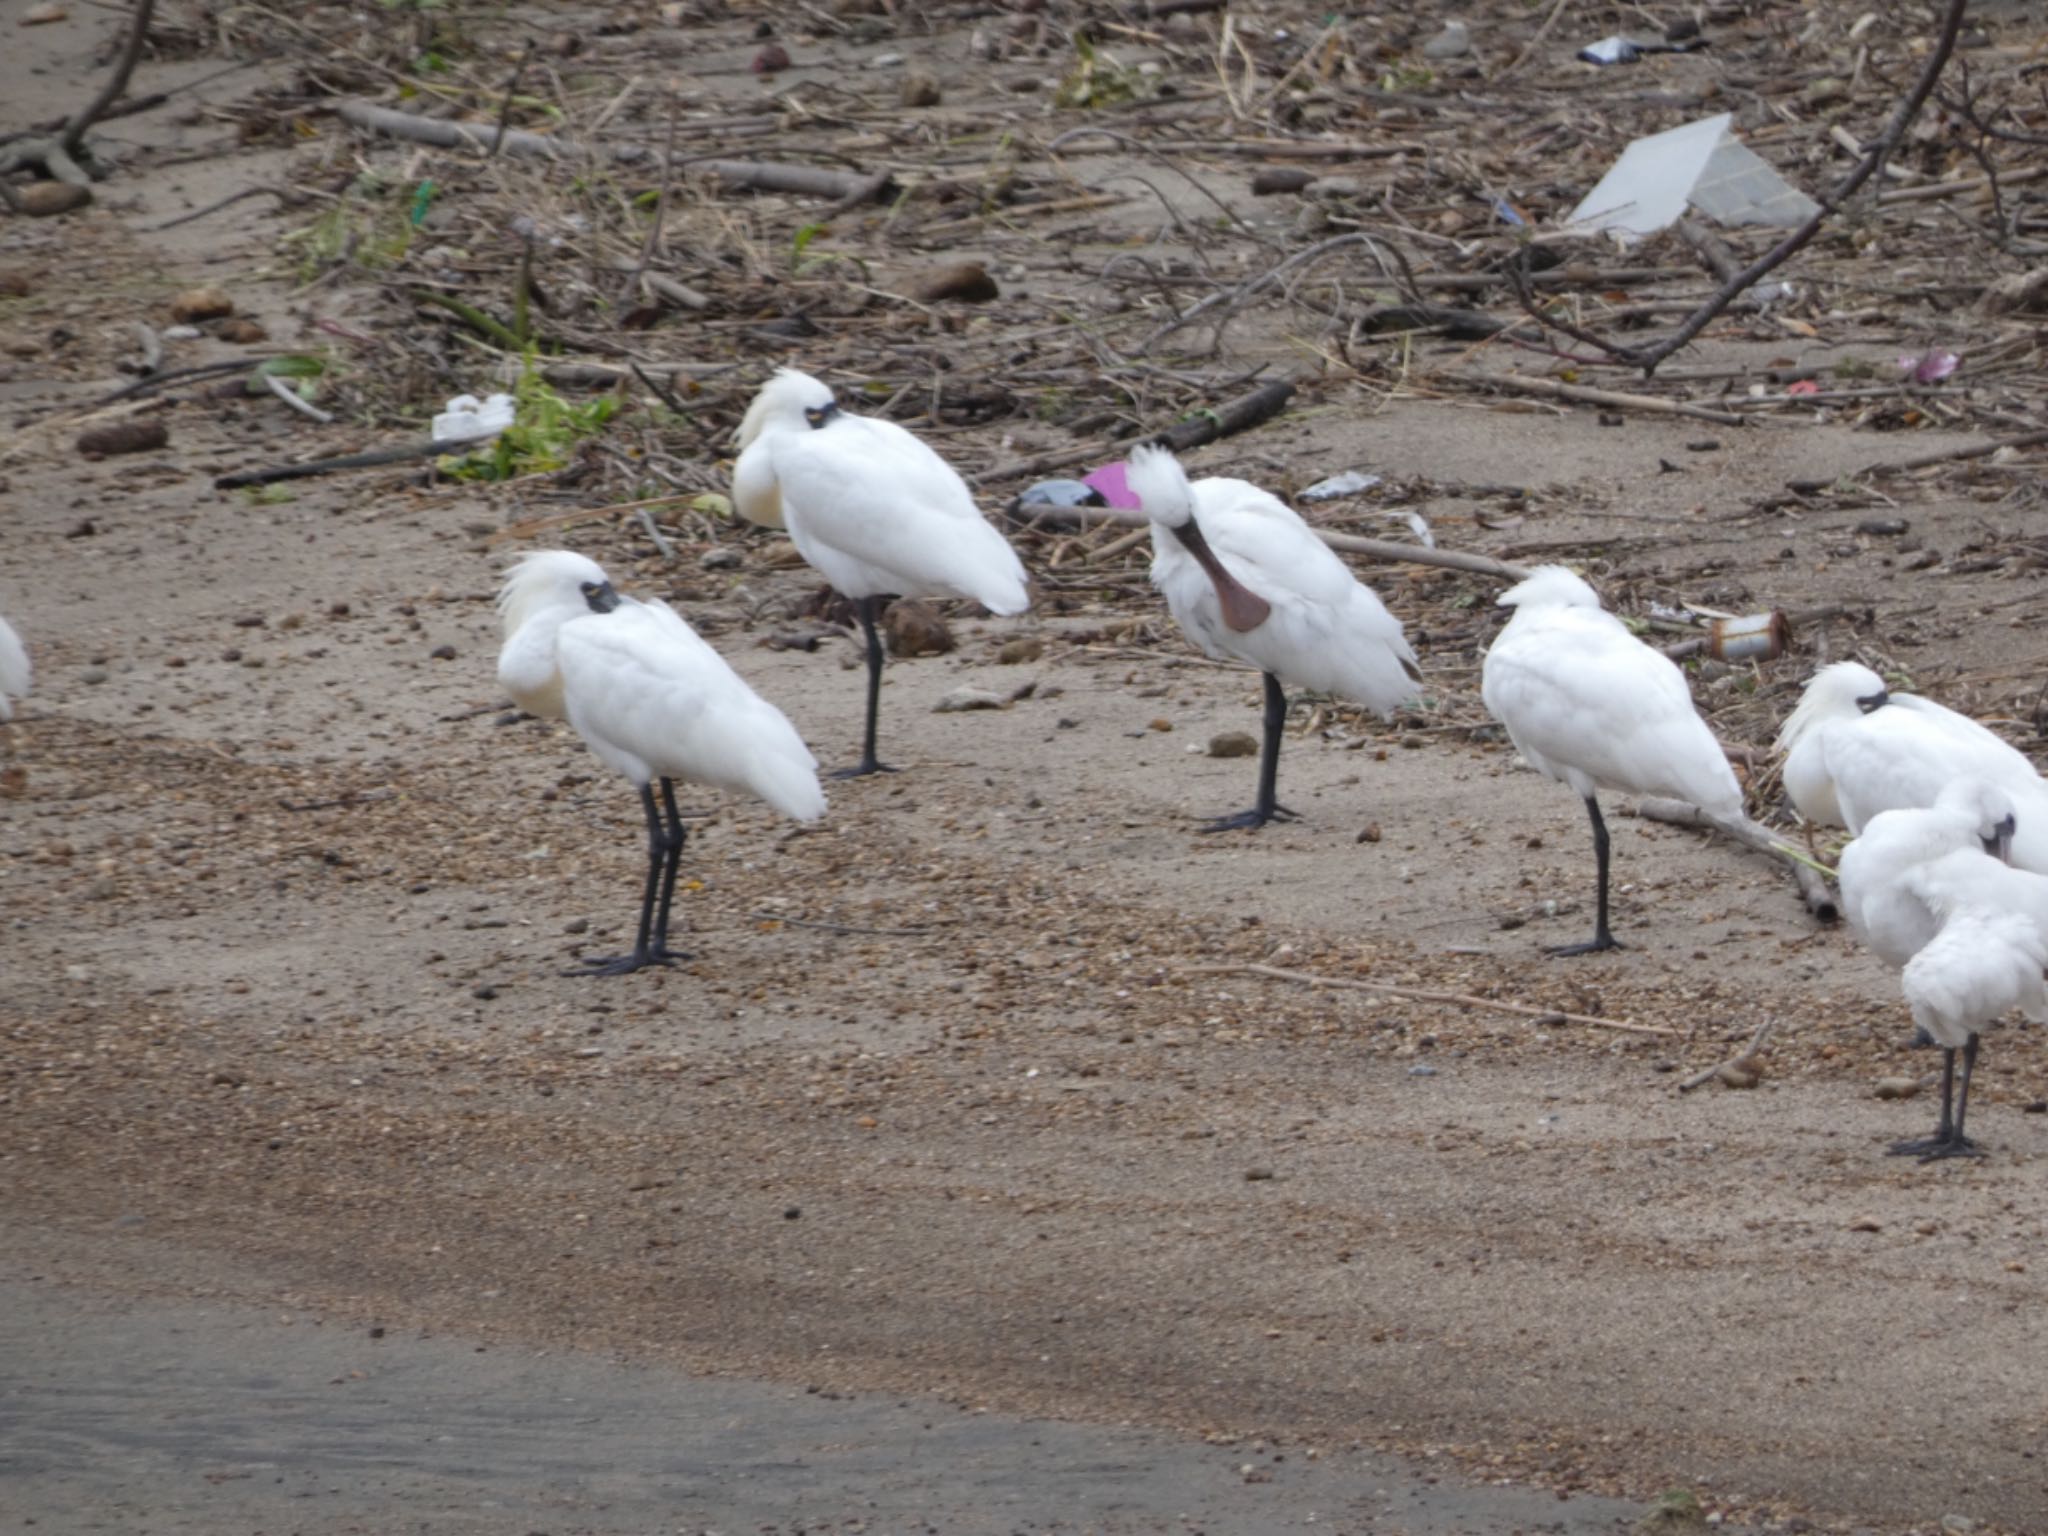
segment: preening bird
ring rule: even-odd
[[[1243,480],[1211,476],[1191,484],[1174,454],[1159,447],[1139,447],[1127,459],[1126,482],[1150,520],[1154,557],[1150,577],[1188,638],[1214,659],[1247,662],[1264,672],[1264,737],[1254,808],[1211,821],[1204,831],[1259,827],[1270,820],[1297,817],[1277,801],[1277,768],[1286,711],[1283,683],[1338,695],[1388,715],[1414,695],[1422,675],[1399,623],[1300,516],[1268,492]]]
[[[1877,672],[1854,661],[1824,667],[1810,681],[1779,734],[1777,746],[1786,753],[1782,779],[1795,808],[1807,821],[1844,826],[1858,835],[1875,816],[1889,810],[1932,806],[1946,785],[1967,777],[1997,784],[2011,795],[2020,816],[2012,860],[2021,867],[2048,874],[2048,787],[2025,756],[1975,720],[1920,696],[1891,692]]]
[[[1837,877],[1843,915],[1857,937],[1890,967],[1902,968],[1934,938],[1940,927],[1939,918],[1905,877],[1913,870],[1958,851],[1975,850],[2003,863],[2008,858],[2016,834],[2016,817],[2009,795],[1984,779],[1960,779],[1944,787],[1931,806],[1887,810],[1873,816],[1837,860]]]
[[[880,597],[972,598],[997,615],[1019,615],[1028,605],[1025,570],[1005,539],[984,519],[964,481],[930,446],[893,422],[845,413],[828,386],[807,374],[784,367],[759,390],[738,428],[732,499],[743,517],[765,526],[785,528],[802,557],[840,593],[856,601],[866,645],[868,692],[862,762],[835,778],[890,770],[876,758],[876,736],[883,651],[876,625]]]
[[[1934,937],[1905,964],[1901,982],[1914,1019],[1945,1051],[1941,1111],[1933,1137],[1894,1143],[1891,1154],[1917,1156],[1922,1160],[1983,1154],[1964,1134],[1969,1087],[1984,1026],[2015,1006],[2036,1023],[2048,1019],[2048,986],[2044,986],[2044,967],[2048,967],[2048,877],[2012,868],[1979,851],[1964,849],[1911,869],[1903,879],[1910,892],[1933,912],[1940,925]],[[1955,1061],[1959,1050],[1964,1061],[1959,1090],[1955,1090]]]
[[[1583,798],[1592,823],[1598,878],[1596,930],[1591,941],[1552,949],[1552,954],[1579,954],[1616,947],[1609,928],[1609,837],[1595,794],[1601,788],[1684,799],[1716,819],[1737,820],[1743,815],[1741,791],[1721,747],[1695,709],[1684,675],[1672,661],[1637,640],[1620,620],[1603,610],[1591,586],[1561,566],[1541,566],[1497,601],[1516,610],[1484,658],[1481,695],[1490,714],[1503,725],[1522,757],[1546,776],[1566,784]]]
[[[810,822],[826,809],[814,758],[783,713],[759,697],[669,605],[620,596],[596,562],[567,550],[528,554],[511,566],[497,601],[506,638],[499,657],[498,679],[519,705],[538,716],[566,719],[599,758],[629,779],[639,792],[648,829],[648,866],[634,950],[570,974],[619,974],[688,957],[668,948],[670,910],[685,833],[674,797],[674,778],[750,793],[789,817]]]
[[[17,633],[4,618],[0,618],[0,723],[11,721],[13,714],[13,700],[28,694],[32,680],[32,669],[26,650]]]

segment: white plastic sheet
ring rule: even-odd
[[[1578,233],[1614,232],[1627,244],[1668,227],[1690,207],[1719,223],[1794,227],[1818,212],[1818,204],[1791,185],[1729,132],[1733,114],[1726,113],[1634,140],[1565,221]]]

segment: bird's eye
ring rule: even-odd
[[[593,594],[598,590],[596,584],[591,582],[586,581],[581,584],[580,589],[583,594],[587,597]]]

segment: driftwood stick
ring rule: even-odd
[[[333,414],[312,404],[301,396],[283,379],[273,373],[261,374],[264,383],[277,398],[294,410],[321,424],[331,424],[335,419]]]
[[[1546,378],[1485,373],[1477,376],[1476,382],[1508,392],[1545,396],[1579,402],[1696,418],[1724,425],[1742,425],[1746,419],[1739,414],[1660,397],[1599,389]]]
[[[285,480],[318,476],[357,468],[372,467],[434,457],[444,453],[460,452],[465,445],[432,441],[366,451],[357,454],[234,473],[216,478],[214,485],[220,489],[233,489]]]
[[[1511,581],[1525,580],[1531,573],[1528,568],[1488,556],[1319,530],[1314,530],[1324,543],[1339,553],[1359,555],[1378,560],[1468,571]],[[1012,506],[1009,515],[1012,523],[1023,526],[1083,528],[1108,524],[1144,529],[1150,520],[1138,509],[1106,507],[1068,507],[1026,503]]]
[[[1910,471],[1946,463],[1991,456],[2002,449],[2032,447],[2048,442],[2048,430],[2038,430],[1955,449],[1943,450],[1899,461],[1872,463],[1861,472],[1866,475]]]
[[[1774,1028],[1775,1018],[1767,1016],[1759,1026],[1746,1046],[1737,1054],[1698,1073],[1680,1083],[1677,1090],[1680,1094],[1689,1093],[1720,1075],[1727,1068],[1741,1066],[1755,1057]]]
[[[1809,913],[1822,922],[1835,922],[1840,915],[1836,899],[1823,876],[1765,828],[1747,819],[1732,824],[1712,817],[1693,804],[1673,799],[1649,798],[1639,802],[1638,811],[1644,818],[1674,825],[1713,829],[1752,849],[1781,858],[1789,865]]]
[[[67,157],[77,155],[86,130],[103,116],[125,90],[140,57],[155,6],[155,0],[136,0],[123,50],[112,74],[97,97],[67,122],[56,138],[56,147]]]
[[[335,107],[336,114],[352,125],[385,135],[442,148],[498,149],[507,154],[568,158],[600,153],[625,163],[660,157],[646,145],[619,143],[595,148],[567,139],[510,128],[500,133],[487,125],[421,117],[358,100],[344,100]],[[677,162],[682,167],[711,173],[728,187],[829,197],[842,200],[861,192],[867,201],[881,198],[894,186],[886,175],[837,171],[822,167],[774,162],[706,158]]]
[[[1269,381],[1219,408],[1203,410],[1153,435],[1148,442],[1179,452],[1255,427],[1280,414],[1294,395],[1295,387],[1291,380],[1278,379]]]
[[[1245,974],[1327,988],[1364,991],[1401,996],[1410,999],[1468,1006],[1549,1020],[1568,1022],[1642,1035],[1675,1036],[1680,1032],[1665,1027],[1639,1024],[1467,994],[1451,993],[1391,984],[1325,976],[1262,964],[1246,962],[1187,966],[1180,971],[1184,975]]]

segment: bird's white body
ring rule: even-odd
[[[785,529],[803,558],[846,597],[972,598],[997,615],[1018,615],[1028,606],[1025,571],[1007,541],[983,517],[961,477],[924,442],[893,422],[840,412],[827,385],[805,374],[783,368],[757,394],[740,426],[733,484],[735,506],[749,521]]]
[[[1910,876],[1918,869],[1961,851],[1985,855],[1985,842],[1996,838],[2000,825],[2014,815],[2010,798],[1994,784],[1967,778],[1946,786],[1931,806],[1888,810],[1873,816],[1839,857],[1837,872],[1843,915],[1858,938],[1891,968],[1902,968],[1932,941],[1941,928],[1941,920]],[[2005,867],[1987,854],[1981,865],[1963,866],[1989,872]]]
[[[1844,661],[1823,669],[1811,680],[1777,740],[1785,755],[1783,782],[1795,808],[1808,821],[1843,826],[1859,836],[1875,816],[1890,810],[1932,806],[1945,786],[1967,777],[2000,785],[2013,798],[2019,818],[2012,858],[2020,867],[2048,874],[2048,787],[2025,756],[1976,721],[1921,696],[1890,693],[1877,673],[1858,663]]]
[[[1191,483],[1170,452],[1139,449],[1130,458],[1126,481],[1152,521],[1152,581],[1188,638],[1213,659],[1247,662],[1293,685],[1345,697],[1387,716],[1416,693],[1416,657],[1396,618],[1294,511],[1265,490],[1238,478],[1208,477]],[[1174,530],[1192,519],[1228,573],[1271,608],[1261,624],[1241,632],[1227,623],[1216,584]]]
[[[26,695],[32,683],[32,668],[26,650],[17,633],[4,618],[0,618],[0,722],[10,721],[13,716],[13,700]]]
[[[814,758],[782,711],[765,701],[665,603],[622,598],[608,613],[591,611],[581,584],[606,582],[601,568],[581,556],[555,550],[528,556],[513,567],[499,599],[507,637],[499,659],[499,679],[518,704],[536,714],[567,720],[597,756],[640,788],[656,778],[677,778],[754,795],[787,816],[812,821],[826,809]]]
[[[2014,1007],[2034,1022],[2048,1020],[2048,987],[2044,987],[2044,968],[2048,968],[2048,877],[2014,869],[1983,853],[1965,849],[1916,867],[1903,878],[1911,893],[1934,913],[1940,925],[1934,937],[1905,964],[1901,982],[1915,1021],[1945,1049],[1961,1049],[1987,1024]]]
[[[1684,675],[1672,661],[1637,640],[1621,621],[1601,608],[1598,597],[1582,579],[1561,567],[1545,566],[1501,596],[1499,603],[1516,611],[1490,649],[1482,666],[1482,701],[1529,764],[1590,800],[1598,788],[1679,798],[1723,820],[1742,817],[1742,791],[1714,735],[1696,712]]]

